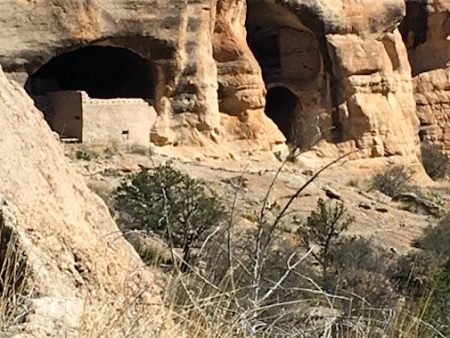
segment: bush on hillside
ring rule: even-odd
[[[119,215],[119,224],[126,230],[143,230],[149,232],[153,232],[163,238],[170,248],[181,248],[183,252],[183,271],[190,264],[191,249],[202,244],[209,232],[223,222],[227,215],[226,209],[215,195],[207,195],[205,187],[202,183],[175,169],[170,163],[156,167],[153,173],[142,168],[138,173],[129,176],[114,192],[114,207]]]
[[[442,271],[442,266],[445,261],[445,257],[437,255],[436,253],[424,250],[419,250],[400,257],[397,261],[391,268],[391,277],[396,286],[396,289],[402,293],[414,299],[418,299],[424,296],[430,284]]]
[[[438,255],[442,255],[446,256],[450,258],[450,212],[440,220],[436,226],[430,226],[426,228],[422,237],[417,241],[417,245],[421,248],[428,251],[436,253]]]
[[[342,202],[326,201],[319,199],[317,203],[317,209],[313,210],[307,220],[298,228],[297,233],[300,241],[306,250],[310,250],[314,245],[318,245],[318,250],[313,250],[312,255],[321,268],[323,283],[329,278],[328,274],[332,259],[331,251],[342,233],[353,223],[354,219],[346,216],[346,210]]]
[[[395,197],[404,192],[410,188],[410,180],[412,176],[411,172],[407,168],[403,166],[394,166],[386,170],[375,175],[372,179],[371,189],[379,191],[390,197]]]
[[[441,230],[429,229],[420,243],[424,251],[418,251],[430,255],[417,258],[412,256],[401,257],[394,265],[393,254],[373,245],[371,240],[360,238],[347,238],[343,235],[355,220],[347,215],[344,203],[334,200],[319,200],[307,219],[294,219],[294,225],[298,226],[295,241],[284,230],[289,218],[280,203],[265,203],[262,211],[255,216],[256,228],[233,228],[233,221],[219,233],[225,237],[214,234],[205,246],[205,238],[228,217],[225,208],[219,200],[208,192],[202,183],[166,164],[158,167],[153,171],[143,170],[129,177],[114,191],[114,206],[118,212],[119,223],[124,230],[137,229],[153,233],[164,239],[168,246],[183,249],[186,263],[192,266],[189,256],[192,248],[202,245],[202,265],[196,265],[195,274],[172,274],[176,277],[167,284],[166,302],[178,309],[185,320],[194,320],[189,327],[196,331],[199,326],[211,329],[228,328],[239,336],[253,336],[276,337],[294,335],[309,337],[326,336],[335,338],[360,337],[355,332],[368,332],[366,337],[386,337],[390,330],[409,330],[409,321],[397,322],[396,314],[409,319],[417,315],[399,311],[399,299],[404,300],[404,308],[420,310],[420,316],[446,333],[446,305],[450,304],[450,285],[445,263],[449,260],[437,261],[435,252],[427,251],[433,248],[445,256],[445,236]],[[135,245],[144,259],[151,263],[159,260],[162,255],[152,247]],[[410,176],[406,168],[398,168],[406,187]],[[418,323],[413,329],[428,330],[429,326]],[[396,172],[386,175],[396,184]],[[422,333],[412,337],[432,337]],[[345,327],[349,332],[335,333]],[[427,314],[422,316],[422,309],[426,306]],[[306,336],[299,332],[310,332]],[[444,242],[436,244],[439,238]]]
[[[333,288],[338,293],[347,297],[358,296],[354,298],[353,305],[353,309],[368,303],[373,307],[382,308],[392,304],[395,299],[393,296],[393,288],[387,273],[390,259],[385,250],[374,246],[371,240],[363,238],[346,238],[339,244],[333,247],[330,253],[332,261],[333,279],[332,277]]]
[[[450,307],[450,248],[448,244],[450,239],[450,213],[435,226],[427,228],[422,237],[417,241],[420,251],[410,253],[405,257],[400,258],[397,264],[394,277],[401,292],[409,297],[409,302],[423,313],[423,320],[431,325],[444,336],[450,336],[450,318],[447,311]]]

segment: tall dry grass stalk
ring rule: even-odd
[[[21,252],[19,242],[12,229],[6,226],[2,211],[0,208],[0,336],[8,336],[19,331],[22,324],[26,316],[29,312],[29,301],[32,297],[33,289],[28,277],[28,270],[25,258]]]

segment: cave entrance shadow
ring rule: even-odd
[[[295,144],[297,136],[295,131],[296,121],[296,114],[299,107],[298,98],[287,88],[282,86],[278,86],[269,89],[266,96],[265,114],[272,119],[286,138],[288,143]]]
[[[25,88],[32,97],[41,96],[51,92],[73,90],[85,91],[90,97],[106,99],[115,98],[133,98],[154,99],[157,82],[157,69],[153,63],[125,48],[97,46],[87,46],[56,56],[30,76],[26,84]]]
[[[25,85],[26,90],[34,101],[36,107],[43,112],[45,120],[64,142],[82,142],[86,134],[99,133],[105,137],[126,140],[130,139],[130,128],[133,129],[132,140],[145,140],[145,132],[136,127],[137,122],[133,118],[140,118],[140,125],[151,125],[150,118],[152,113],[149,106],[154,106],[155,93],[158,82],[158,68],[153,62],[126,48],[96,45],[81,47],[69,52],[57,55],[30,75]],[[96,138],[92,136],[91,140]]]

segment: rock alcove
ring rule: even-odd
[[[155,90],[157,83],[157,72],[155,67],[152,63],[135,53],[125,48],[96,46],[87,46],[54,57],[30,76],[26,84],[26,89],[32,97],[44,95],[50,92],[69,90],[84,90],[91,98],[134,98],[153,99],[155,95]]]
[[[31,75],[26,82],[25,87],[37,106],[44,114],[45,118],[54,131],[58,133],[63,140],[78,142],[95,142],[109,140],[127,141],[145,144],[149,142],[149,133],[156,117],[154,109],[150,106],[155,98],[155,92],[158,82],[156,66],[151,62],[126,48],[98,46],[87,46],[54,57]]]
[[[319,112],[324,109],[321,105],[324,100],[316,95],[321,95],[320,87],[323,86],[323,64],[318,41],[314,35],[297,17],[281,6],[265,1],[249,1],[246,21],[247,37],[248,44],[260,66],[267,93],[265,112],[277,125],[286,138],[287,142],[308,149],[322,134],[320,123],[317,118]]]

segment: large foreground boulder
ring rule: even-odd
[[[41,112],[34,107],[32,101],[20,86],[7,80],[0,67],[0,186],[2,223],[16,236],[21,256],[25,259],[28,271],[27,284],[32,290],[28,306],[32,307],[27,313],[22,331],[30,333],[33,337],[48,336],[60,337],[76,335],[79,327],[92,328],[109,325],[103,315],[112,316],[123,314],[123,307],[128,310],[137,304],[142,307],[140,311],[160,314],[149,318],[155,325],[149,325],[147,333],[157,328],[157,318],[162,318],[163,309],[150,306],[159,302],[158,291],[152,275],[145,267],[132,247],[125,241],[102,200],[87,188],[82,178],[76,175],[66,160],[61,146],[44,120]],[[120,323],[126,331],[127,321],[125,317],[120,319]]]

